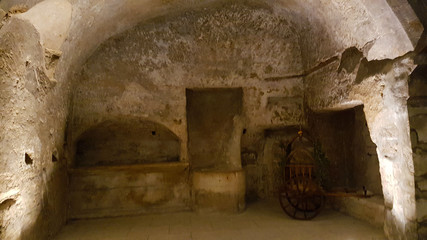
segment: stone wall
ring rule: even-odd
[[[308,103],[312,109],[323,110],[339,110],[351,107],[355,105],[364,104],[364,111],[371,139],[375,144],[378,157],[382,188],[385,202],[385,232],[388,237],[393,238],[403,235],[410,239],[415,238],[416,234],[416,224],[415,219],[416,211],[414,181],[414,168],[410,146],[409,125],[406,103],[408,97],[407,80],[415,66],[410,55],[391,60],[369,61],[365,58],[361,58],[353,72],[344,74],[343,78],[337,76],[334,72],[340,73],[338,61],[330,64],[305,79],[309,89],[322,88],[328,86],[337,89],[342,88],[344,94],[338,93],[341,91],[332,91],[329,95],[324,93],[329,90],[321,91],[318,96],[315,92],[310,91]],[[327,74],[326,67],[336,78]],[[316,78],[324,80],[319,83]],[[344,55],[344,51],[341,56],[341,63]]]
[[[427,237],[427,159],[427,65],[421,65],[416,68],[412,74],[409,84],[409,91],[410,97],[408,101],[408,107],[411,131],[411,139],[415,169],[416,194],[417,202],[417,220],[419,224],[418,234],[421,239]]]
[[[129,30],[105,42],[89,59],[78,79],[73,98],[73,112],[70,137],[75,140],[82,132],[101,121],[129,116],[146,119],[165,125],[183,141],[181,159],[187,159],[187,128],[185,90],[189,88],[224,88],[241,87],[243,91],[243,103],[242,122],[247,131],[242,140],[243,147],[252,145],[262,137],[264,127],[297,124],[302,120],[302,80],[297,77],[275,79],[276,76],[293,75],[301,69],[300,50],[291,13],[284,15],[275,14],[271,9],[255,6],[226,4],[223,8],[198,11],[190,11],[174,17],[168,16],[158,18]]]
[[[45,239],[54,235],[66,221],[66,189],[67,183],[66,164],[64,144],[67,112],[67,98],[63,91],[67,84],[56,80],[54,76],[56,64],[61,57],[60,47],[64,40],[60,37],[52,35],[52,28],[57,33],[61,34],[68,29],[71,16],[71,6],[68,2],[56,1],[55,13],[60,13],[53,23],[47,19],[52,16],[52,9],[48,2],[43,7],[43,13],[37,9],[33,9],[16,16],[10,16],[0,30],[0,163],[0,239]]]
[[[312,113],[308,116],[310,129],[313,136],[314,140],[318,142],[321,149],[325,154],[328,159],[329,166],[323,166],[327,172],[327,187],[331,189],[338,189],[342,191],[346,189],[350,190],[353,186],[349,183],[353,180],[352,164],[354,161],[353,153],[354,147],[355,121],[354,116],[354,112],[351,108],[350,110],[329,112],[325,113]]]
[[[288,127],[266,129],[264,132],[264,137],[256,146],[258,147],[246,148],[242,148],[242,152],[241,156],[242,160],[242,165],[246,172],[247,201],[254,201],[259,198],[264,199],[277,199],[278,194],[283,184],[282,168],[284,159],[286,156],[284,149],[289,142],[296,136],[300,126],[286,126]]]
[[[226,88],[241,87],[243,91],[243,129],[247,129],[241,140],[248,162],[257,162],[265,165],[260,176],[263,186],[273,179],[266,177],[276,163],[275,156],[264,157],[267,149],[276,148],[278,141],[275,137],[265,141],[264,130],[303,124],[303,102],[315,110],[342,109],[365,103],[364,110],[371,136],[377,147],[386,205],[385,229],[389,236],[413,238],[415,205],[413,201],[413,170],[406,110],[406,77],[413,67],[409,56],[399,57],[411,51],[423,30],[405,0],[371,1],[360,0],[338,1],[232,1],[124,1],[120,0],[102,1],[95,0],[79,1],[47,0],[35,5],[39,0],[3,0],[0,7],[7,8],[23,2],[32,8],[27,12],[3,20],[0,28],[1,63],[0,100],[1,105],[0,146],[0,201],[1,237],[13,239],[22,238],[45,238],[53,234],[64,222],[65,167],[74,167],[76,144],[82,133],[103,122],[131,117],[156,122],[171,130],[181,142],[180,157],[182,162],[188,161],[185,107],[185,88]],[[7,11],[0,11],[2,18]]]
[[[128,119],[142,119],[163,125],[176,135],[180,142],[180,162],[190,162],[190,167],[196,169],[237,170],[241,168],[240,148],[262,157],[265,151],[263,147],[264,129],[300,124],[303,119],[303,98],[302,79],[297,76],[302,66],[294,16],[290,11],[286,14],[276,12],[267,5],[259,4],[237,4],[227,3],[214,8],[193,10],[170,16],[162,16],[141,24],[108,40],[100,46],[88,60],[76,80],[78,84],[74,90],[72,114],[68,135],[70,154],[69,168],[79,167],[76,161],[77,143],[87,130],[104,122],[118,122]],[[270,182],[262,181],[261,185],[249,186],[248,190],[254,188],[257,196],[270,197],[278,188],[276,183],[271,187],[266,187]],[[227,89],[239,89],[239,94],[227,100],[223,93]],[[211,96],[193,99],[191,96],[205,92],[212,92]],[[257,179],[262,176],[252,172],[247,172],[246,177],[250,179]],[[273,168],[264,170],[263,176],[269,176]],[[235,111],[229,111],[233,105]],[[191,151],[192,147],[198,151]]]
[[[189,158],[193,170],[197,170],[222,171],[241,170],[240,145],[240,141],[242,134],[242,125],[241,120],[243,93],[241,88],[235,88],[233,89],[221,89],[187,90],[186,96],[187,100],[186,113],[187,111],[188,136],[189,142],[188,144]]]
[[[355,189],[360,190],[365,186],[368,191],[382,198],[383,194],[379,169],[379,162],[376,150],[376,145],[372,141],[363,110],[363,105],[358,107],[354,108],[355,125],[353,143],[353,162],[351,168],[351,172],[353,175],[351,184]]]
[[[331,189],[363,192],[363,187],[372,194],[382,197],[382,189],[379,171],[379,163],[375,145],[371,140],[364,113],[363,112],[363,106],[359,106],[354,108],[345,110],[322,113],[309,113],[309,125],[314,138],[320,145],[321,149],[325,154],[329,161],[329,182]]]
[[[111,166],[84,168],[73,169],[69,173],[69,197],[68,218],[93,218],[141,214],[145,213],[178,211],[189,210],[191,206],[189,179],[189,170],[188,163],[160,163],[130,166]]]
[[[82,134],[76,144],[76,166],[86,166],[125,165],[130,165],[152,163],[172,162],[179,161],[180,153],[180,141],[175,135],[163,126],[152,122],[142,120],[127,118],[129,119],[122,119],[118,122],[104,122],[95,126]]]

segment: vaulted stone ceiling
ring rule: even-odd
[[[260,80],[280,81],[284,79],[301,79],[301,87],[294,88],[304,92],[304,104],[316,111],[341,109],[364,104],[372,139],[377,144],[383,179],[384,196],[388,207],[395,207],[389,214],[386,232],[397,235],[412,232],[415,208],[413,188],[413,170],[411,153],[408,149],[409,134],[406,109],[407,90],[405,86],[408,74],[413,70],[412,53],[420,38],[423,28],[408,2],[401,0],[338,0],[334,1],[312,0],[306,1],[290,0],[216,1],[178,0],[172,1],[104,0],[48,0],[44,1],[2,0],[0,7],[6,11],[19,4],[24,4],[31,8],[27,12],[12,15],[0,30],[2,54],[1,112],[2,116],[1,135],[13,140],[2,142],[0,154],[1,158],[0,165],[7,173],[0,176],[1,186],[13,186],[2,190],[16,195],[14,188],[21,189],[18,214],[6,216],[10,225],[7,234],[18,236],[24,224],[27,231],[21,234],[30,234],[37,227],[47,225],[36,221],[38,214],[46,205],[41,203],[47,194],[47,184],[51,192],[57,190],[59,197],[53,197],[53,205],[65,209],[62,186],[45,179],[56,179],[65,185],[64,169],[50,165],[44,160],[30,171],[19,163],[11,162],[2,159],[20,159],[23,152],[31,152],[34,158],[50,159],[50,154],[54,149],[63,152],[66,124],[73,112],[75,90],[85,86],[80,77],[88,76],[84,69],[103,69],[95,63],[101,55],[113,60],[117,49],[127,51],[125,56],[132,56],[132,47],[114,40],[126,40],[126,36],[161,29],[163,38],[173,31],[172,36],[194,48],[190,53],[195,55],[192,66],[197,66],[199,60],[209,58],[209,54],[201,55],[197,50],[209,51],[208,45],[198,41],[198,36],[213,42],[216,48],[212,53],[227,56],[228,33],[235,34],[241,40],[240,49],[255,47],[245,43],[249,35],[267,49],[254,49],[250,51],[255,61],[247,67],[254,67],[258,60],[266,56],[273,66],[262,66],[265,71],[254,71]],[[54,229],[59,228],[64,220],[64,211],[54,206],[52,223],[47,224]],[[23,185],[24,179],[33,177],[39,180],[32,186]],[[177,47],[177,56],[185,56],[185,48]],[[270,39],[259,39],[256,27]],[[147,42],[156,42],[157,37],[147,34]],[[290,48],[279,49],[275,57],[277,42]],[[28,216],[24,223],[16,216]],[[185,137],[185,128],[176,131]],[[402,184],[397,181],[402,168]],[[20,182],[13,179],[15,175],[23,178]],[[203,29],[204,23],[196,21],[207,21],[208,28]],[[217,59],[211,58],[211,64],[215,65]],[[396,191],[404,197],[393,196]],[[251,72],[241,74],[251,77]],[[43,237],[47,231],[38,233]],[[396,124],[404,126],[394,128]],[[249,22],[249,28],[244,27]]]
[[[297,1],[293,0],[271,1],[248,1],[269,9],[273,13],[277,15],[292,15],[291,19],[301,42],[306,69],[309,69],[352,46],[362,49],[367,44],[371,45],[367,51],[368,60],[388,58],[392,59],[412,50],[420,36],[422,28],[412,10],[406,1],[391,1],[390,5],[385,1],[364,1],[360,0],[342,1]],[[202,1],[131,1],[70,1],[73,10],[71,18],[72,22],[69,29],[67,40],[62,48],[64,54],[61,62],[69,68],[69,66],[80,66],[91,53],[104,41],[110,37],[132,27],[141,22],[160,16],[175,15],[190,9],[219,8],[228,1],[214,1],[210,0]],[[16,4],[24,3],[30,6],[40,1],[6,1],[0,3],[5,10]],[[60,15],[55,8],[46,3],[43,10],[46,16],[53,13]],[[58,20],[66,26],[68,19]]]

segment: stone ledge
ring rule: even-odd
[[[158,212],[177,211],[190,210],[190,187],[188,183],[188,178],[189,174],[188,163],[163,163],[159,164],[134,165],[122,166],[110,166],[83,168],[73,169],[69,171],[69,201],[68,218],[74,219],[81,218],[113,217]]]
[[[246,176],[244,170],[238,170],[234,171],[214,172],[200,171],[194,172],[192,181],[193,185],[192,187],[193,207],[196,212],[201,212],[205,213],[214,212],[218,212],[235,213],[243,211],[245,208]]]
[[[332,208],[338,211],[356,218],[367,222],[375,226],[380,227],[384,226],[384,199],[379,196],[374,196],[369,198],[349,197],[328,197],[328,202]]]

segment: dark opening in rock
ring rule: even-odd
[[[58,159],[53,152],[52,157],[52,162],[57,162],[58,160]]]
[[[10,208],[12,205],[16,203],[16,200],[14,199],[5,199],[7,200],[2,200],[4,201],[0,202],[0,211],[6,210]]]
[[[27,165],[31,165],[33,163],[33,159],[31,157],[28,153],[25,153],[25,162]]]

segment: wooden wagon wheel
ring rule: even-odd
[[[295,219],[304,220],[309,220],[315,217],[320,211],[324,201],[324,196],[321,189],[316,182],[311,179],[307,177],[297,176],[293,178],[286,181],[283,189],[280,193],[280,197],[279,198],[282,209],[291,217]]]

